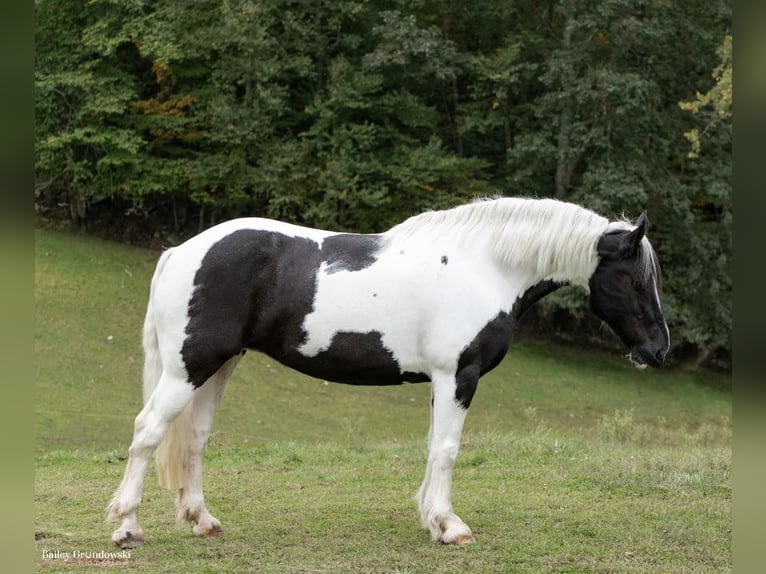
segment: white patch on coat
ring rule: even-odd
[[[411,242],[408,248],[389,240],[372,265],[359,271],[344,271],[328,273],[325,264],[320,267],[313,309],[306,317],[304,323],[307,339],[298,351],[307,356],[314,356],[330,347],[335,334],[339,332],[367,333],[373,331],[381,333],[383,345],[393,354],[402,371],[421,372],[430,375],[435,368],[454,370],[459,354],[483,327],[501,311],[510,312],[514,302],[531,284],[531,274],[524,273],[504,274],[486,253],[466,249],[447,241],[434,245],[418,246]],[[446,266],[440,262],[443,254],[448,254],[449,262]]]

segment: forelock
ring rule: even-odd
[[[647,287],[651,286],[652,280],[655,280],[659,290],[661,275],[661,270],[655,252],[648,239],[644,237],[641,242],[641,245],[635,262],[634,271],[634,280]]]

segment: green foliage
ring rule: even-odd
[[[686,2],[555,0],[543,3],[459,3],[442,0],[296,3],[291,0],[115,1],[72,2],[40,0],[36,4],[36,205],[40,216],[53,221],[73,220],[84,226],[129,229],[142,226],[151,235],[183,237],[220,220],[241,215],[262,215],[315,226],[364,232],[381,230],[421,210],[453,206],[476,196],[497,194],[552,196],[581,203],[611,217],[634,217],[647,208],[652,223],[651,236],[665,268],[664,294],[677,358],[729,365],[731,344],[731,8],[728,0]],[[587,319],[585,296],[564,291],[547,300],[538,317],[541,329],[556,330],[565,323],[581,331]]]
[[[704,118],[705,124],[702,134],[717,127],[726,128],[726,121],[731,118],[733,88],[732,81],[732,35],[727,35],[718,50],[718,55],[721,63],[712,71],[712,76],[715,80],[715,85],[704,94],[697,92],[694,100],[685,102],[679,102],[679,107]],[[688,158],[698,158],[701,150],[700,132],[698,128],[694,128],[683,134],[691,142],[691,149],[688,154]]]

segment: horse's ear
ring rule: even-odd
[[[638,218],[635,223],[636,227],[634,230],[630,231],[623,230],[610,232],[603,235],[600,239],[597,245],[597,252],[599,256],[609,258],[632,258],[636,256],[641,242],[646,233],[648,226],[648,220],[647,213],[645,210]]]
[[[643,211],[636,221],[635,225],[636,225],[635,229],[625,235],[620,244],[620,252],[623,257],[635,257],[638,251],[641,241],[646,234],[648,227],[648,219],[647,212]]]
[[[642,237],[647,232],[649,222],[647,212],[645,209],[636,220],[635,225],[638,228],[642,228],[643,230]]]

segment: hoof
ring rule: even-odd
[[[119,548],[123,549],[131,549],[139,547],[144,543],[143,533],[140,531],[133,531],[118,529],[112,533],[112,539]]]
[[[217,537],[223,535],[224,531],[220,523],[216,521],[216,522],[205,526],[195,525],[193,528],[193,533],[197,536],[209,538],[210,537]]]
[[[458,535],[451,543],[457,546],[460,546],[470,544],[474,544],[476,541],[472,534],[469,533],[467,534]]]
[[[461,522],[458,524],[449,525],[444,523],[441,524],[442,530],[440,538],[443,543],[459,546],[475,543],[475,540],[469,527]]]

